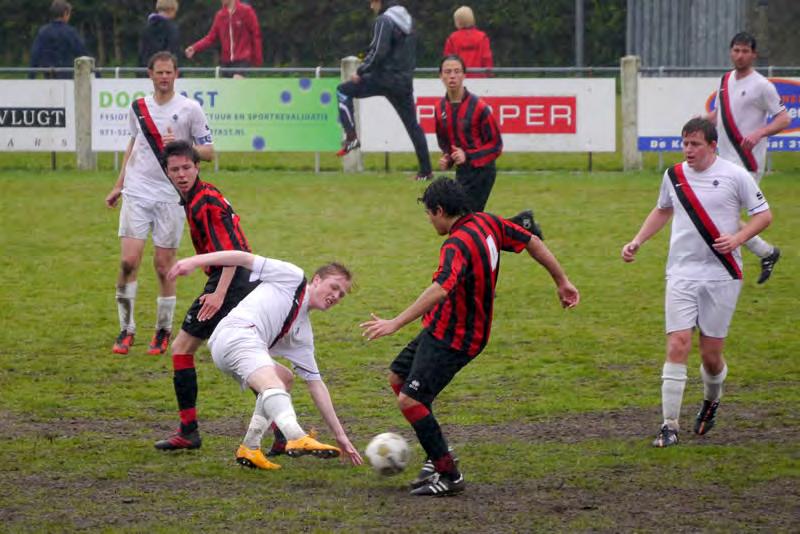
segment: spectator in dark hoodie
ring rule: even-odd
[[[179,31],[174,19],[179,7],[177,0],[156,0],[156,12],[149,14],[146,24],[140,36],[139,49],[139,67],[147,67],[150,59],[156,52],[169,51],[178,58],[180,54]]]
[[[413,74],[416,64],[416,38],[412,18],[406,8],[393,1],[370,0],[370,7],[377,16],[374,24],[373,37],[366,57],[350,80],[339,85],[337,91],[339,102],[340,120],[347,136],[337,155],[341,157],[360,146],[355,127],[353,99],[375,96],[384,96],[396,110],[413,143],[419,164],[419,171],[416,176],[416,180],[427,180],[433,177],[427,144],[424,133],[417,121],[413,85]]]
[[[36,35],[31,52],[31,67],[73,67],[75,58],[87,55],[84,41],[75,29],[68,24],[72,10],[72,5],[63,0],[54,0],[50,8],[51,22],[41,27]],[[73,74],[69,72],[53,72],[44,74],[44,78],[65,79],[73,78]],[[29,72],[29,78],[35,78],[36,72]]]

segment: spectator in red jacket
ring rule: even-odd
[[[207,49],[218,42],[221,48],[220,63],[222,68],[234,68],[259,67],[263,64],[262,51],[262,38],[258,20],[252,7],[237,0],[221,0],[222,7],[216,14],[211,29],[207,35],[185,49],[186,58],[191,59],[195,54]],[[224,74],[235,78],[242,77],[242,72],[229,72]]]
[[[457,29],[447,39],[444,48],[443,56],[456,55],[462,58],[468,70],[467,77],[475,78],[488,77],[490,72],[474,72],[475,69],[490,69],[494,66],[489,37],[475,27],[475,19],[472,9],[467,6],[462,6],[454,12],[454,24]]]

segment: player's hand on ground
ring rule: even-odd
[[[115,186],[111,191],[106,197],[105,200],[107,207],[111,208],[115,207],[121,195],[121,188]]]
[[[567,281],[558,287],[558,293],[561,304],[563,308],[573,308],[578,305],[580,298],[578,290],[572,283],[567,280]]]
[[[342,452],[340,459],[343,462],[349,461],[353,466],[363,465],[363,459],[356,448],[352,444],[348,438],[345,436],[341,438],[337,438],[337,443]]]
[[[440,157],[439,162],[439,169],[444,171],[445,170],[449,169],[452,163],[452,161],[449,154],[444,154]]]
[[[466,155],[463,149],[460,148],[453,145],[451,148],[451,152],[450,156],[453,162],[458,165],[465,163],[466,159]]]
[[[203,294],[198,298],[202,305],[198,313],[197,317],[199,321],[205,321],[214,317],[221,307],[224,300],[224,295],[219,295],[217,291],[213,293]]]
[[[171,127],[167,126],[167,131],[162,137],[163,144],[166,145],[176,140],[176,138],[173,132]]]
[[[190,59],[194,56],[195,52],[195,48],[194,50],[193,46],[190,46],[185,49],[185,54],[186,58]]]
[[[628,262],[632,262],[635,260],[635,256],[639,249],[641,245],[637,241],[632,241],[623,246],[621,254],[623,261]]]
[[[739,239],[734,235],[726,234],[722,234],[714,241],[713,247],[716,251],[722,254],[727,254],[732,252],[742,244]]]
[[[398,327],[393,320],[382,319],[373,313],[371,313],[372,320],[361,323],[359,326],[363,329],[362,336],[367,338],[369,341],[385,336],[390,335],[397,331]]]
[[[167,275],[168,280],[175,280],[179,276],[185,276],[189,274],[194,271],[197,267],[192,260],[192,258],[186,258],[177,261],[170,270]]]

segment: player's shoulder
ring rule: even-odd
[[[753,178],[746,169],[739,165],[719,156],[717,156],[713,169],[714,173],[725,175],[737,180],[749,180]]]

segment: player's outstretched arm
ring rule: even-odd
[[[199,267],[214,266],[240,266],[251,269],[256,256],[250,253],[242,251],[220,251],[210,253],[197,255],[179,260],[170,270],[168,274],[168,279],[173,280],[180,276],[186,276]]]
[[[671,217],[673,212],[673,208],[662,208],[656,207],[648,214],[639,231],[632,241],[623,246],[621,253],[623,261],[628,262],[633,262],[636,254],[641,246],[651,237],[661,230]]]
[[[578,290],[569,280],[566,274],[557,259],[543,242],[537,236],[532,236],[526,247],[526,249],[530,256],[546,269],[553,279],[557,287],[560,302],[564,308],[573,308],[579,303],[580,297]]]
[[[358,451],[352,444],[349,439],[337,416],[327,387],[322,380],[309,380],[307,383],[311,396],[320,413],[328,426],[333,433],[337,442],[343,453],[342,460],[347,460],[353,465],[361,465],[363,460]]]
[[[417,319],[430,309],[437,303],[446,297],[447,293],[438,282],[433,282],[408,308],[392,319],[381,319],[376,314],[371,314],[372,320],[367,321],[358,325],[363,329],[362,336],[367,337],[368,341],[392,334],[407,324]]]

